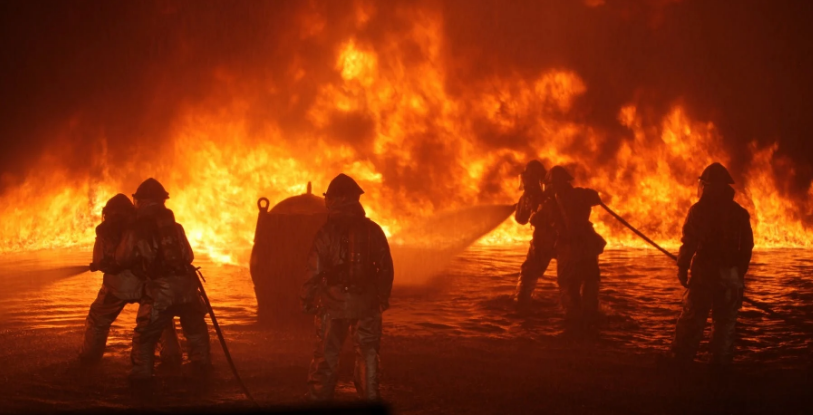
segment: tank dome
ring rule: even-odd
[[[258,322],[279,328],[296,328],[309,329],[312,318],[302,313],[299,304],[299,292],[304,281],[304,271],[309,251],[317,232],[326,221],[328,214],[323,198],[312,194],[312,185],[308,182],[307,193],[285,199],[269,210],[270,202],[265,196],[258,201],[259,213],[250,263],[250,272],[254,284],[258,308]]]
[[[275,214],[308,214],[327,213],[324,200],[323,198],[312,194],[312,189],[310,181],[307,188],[307,193],[300,195],[290,197],[280,202],[271,209],[268,213]]]

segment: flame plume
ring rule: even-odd
[[[353,2],[233,3],[144,3],[102,7],[102,13],[120,12],[134,21],[123,29],[109,28],[116,44],[88,45],[90,53],[103,53],[123,74],[121,79],[86,79],[94,87],[80,100],[67,100],[65,114],[55,116],[40,130],[30,129],[17,140],[35,142],[18,162],[11,159],[0,183],[0,252],[91,244],[104,202],[117,192],[132,193],[139,182],[150,175],[162,181],[171,195],[168,205],[185,228],[194,247],[220,262],[238,262],[237,252],[251,246],[256,218],[256,199],[266,195],[273,203],[303,192],[309,180],[318,195],[339,171],[355,177],[366,191],[362,203],[390,235],[433,213],[477,204],[514,203],[519,195],[516,176],[530,158],[565,166],[576,176],[576,185],[597,189],[607,203],[658,242],[677,245],[684,216],[696,198],[697,175],[714,160],[733,168],[738,201],[751,212],[758,247],[813,247],[807,225],[813,221],[813,187],[807,177],[810,164],[788,155],[775,137],[758,137],[734,142],[718,125],[716,112],[700,112],[692,99],[676,94],[665,100],[643,80],[627,94],[616,94],[605,78],[620,73],[614,58],[606,68],[585,67],[578,56],[560,51],[555,36],[575,37],[565,25],[548,21],[551,38],[540,38],[537,43],[554,55],[530,63],[519,50],[504,50],[483,40],[486,56],[459,38],[471,30],[462,19],[475,22],[489,15],[490,1],[472,11],[455,2]],[[642,32],[671,24],[669,7],[685,7],[680,2],[660,1],[632,11],[593,0],[558,8],[544,1],[539,12],[529,3],[493,10],[493,21],[523,13],[553,13],[605,23],[626,22]],[[592,218],[611,246],[644,246],[610,217],[598,213]],[[481,243],[509,243],[529,240],[530,230],[508,221]],[[66,71],[105,71],[84,62],[68,61]],[[141,24],[152,34],[132,37],[126,28],[142,34]],[[120,50],[147,51],[140,59]],[[532,32],[537,29],[521,21],[517,25]],[[503,34],[522,29],[500,26]],[[637,82],[625,73],[620,81]],[[127,69],[134,58],[137,70]],[[95,31],[81,36],[96,38]]]

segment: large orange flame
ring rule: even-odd
[[[104,202],[117,192],[132,193],[138,181],[152,175],[162,181],[172,195],[168,203],[186,229],[194,248],[221,262],[240,261],[236,253],[251,246],[256,218],[256,200],[263,195],[275,202],[304,192],[307,181],[312,181],[317,195],[339,171],[355,177],[366,191],[363,201],[370,216],[381,223],[388,234],[396,233],[415,220],[435,212],[481,203],[514,203],[519,196],[516,175],[528,158],[537,157],[548,166],[561,163],[574,171],[577,185],[598,189],[606,203],[654,239],[672,246],[677,245],[682,221],[696,194],[696,177],[709,162],[731,162],[713,123],[690,119],[678,103],[658,125],[645,124],[634,101],[619,110],[618,121],[632,132],[632,140],[622,141],[612,154],[601,154],[609,137],[570,114],[573,103],[590,87],[573,71],[563,67],[533,75],[521,74],[498,76],[453,94],[445,88],[447,78],[455,75],[440,56],[444,45],[440,17],[427,11],[406,11],[412,24],[407,48],[398,37],[373,46],[350,34],[335,50],[335,67],[322,69],[338,75],[320,86],[306,116],[311,128],[296,137],[284,136],[281,128],[248,125],[253,101],[239,97],[236,78],[225,71],[216,77],[231,101],[204,100],[185,109],[164,152],[172,155],[153,162],[135,153],[130,161],[100,165],[95,176],[77,179],[59,167],[58,149],[44,156],[22,183],[7,190],[0,205],[0,252],[91,244]],[[751,145],[753,161],[736,187],[738,201],[751,212],[758,247],[813,246],[809,234],[791,201],[776,191],[773,169],[776,147],[761,148]],[[644,246],[609,216],[594,213],[597,230],[606,236],[611,246]],[[511,243],[529,240],[530,230],[508,221],[481,243]],[[513,145],[496,146],[477,139],[481,135],[533,137],[519,149]],[[407,177],[418,169],[430,170],[431,182],[406,186],[391,182],[391,177]],[[324,24],[318,17],[306,16],[302,20],[302,37],[319,36]],[[295,86],[313,71],[292,58],[290,83]],[[375,11],[359,2],[355,25],[363,27]],[[427,160],[445,165],[436,176]],[[102,150],[111,137],[101,136],[98,144]],[[343,137],[364,130],[362,138]],[[292,106],[300,98],[290,95]],[[801,210],[813,212],[813,205]]]

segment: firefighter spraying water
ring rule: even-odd
[[[545,184],[551,188],[555,206],[553,210],[555,214],[554,227],[557,235],[555,245],[557,264],[557,272],[561,303],[565,310],[566,328],[595,330],[598,316],[599,304],[598,298],[600,277],[598,257],[604,250],[606,241],[596,233],[589,219],[592,206],[600,205],[601,201],[597,192],[592,189],[573,187],[571,183],[573,178],[562,166],[554,166],[546,175]]]
[[[84,363],[93,363],[98,361],[103,355],[111,325],[127,304],[140,301],[143,296],[145,281],[134,274],[131,269],[117,265],[115,258],[115,253],[123,233],[132,223],[135,218],[135,209],[129,198],[122,194],[118,194],[107,202],[102,211],[103,222],[96,228],[96,240],[93,251],[93,261],[90,265],[90,271],[102,271],[104,274],[102,286],[95,300],[91,305],[86,321],[84,338],[79,358]],[[161,337],[161,364],[180,364],[181,358],[180,346],[175,329],[174,320],[170,320],[166,326]]]
[[[173,212],[165,207],[165,202],[170,196],[159,182],[151,178],[141,184],[134,195],[136,212],[135,220],[125,231],[116,253],[116,262],[120,266],[132,269],[135,274],[146,281],[144,295],[140,301],[133,338],[131,381],[142,382],[152,379],[155,346],[163,330],[175,316],[180,317],[180,324],[189,346],[189,358],[196,373],[203,377],[211,370],[209,335],[207,325],[204,319],[207,310],[199,292],[197,278],[190,270],[194,256],[182,226],[175,221]]]
[[[554,227],[555,215],[555,202],[550,191],[543,190],[546,172],[544,166],[537,160],[532,160],[527,165],[521,176],[523,191],[516,208],[515,219],[519,224],[524,225],[530,222],[533,229],[533,237],[525,260],[522,265],[517,284],[515,296],[518,310],[522,312],[527,311],[531,301],[531,297],[539,279],[543,275],[551,261],[555,256],[554,246],[556,241],[556,235]]]

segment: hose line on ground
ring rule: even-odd
[[[197,274],[196,279],[202,296],[206,305],[215,330],[227,361],[236,380],[244,393],[252,403],[258,407],[261,407],[255,400],[243,382],[239,374],[233,361],[221,330],[215,315],[209,299],[203,286],[203,281],[206,281],[198,267],[195,270]]]
[[[630,224],[601,201],[601,205],[607,212],[637,235],[654,247],[675,261],[677,261],[677,257],[673,254],[657,244]],[[789,322],[793,322],[793,320],[774,311],[765,303],[755,300],[743,296],[743,301],[750,304],[756,308],[772,316]]]

